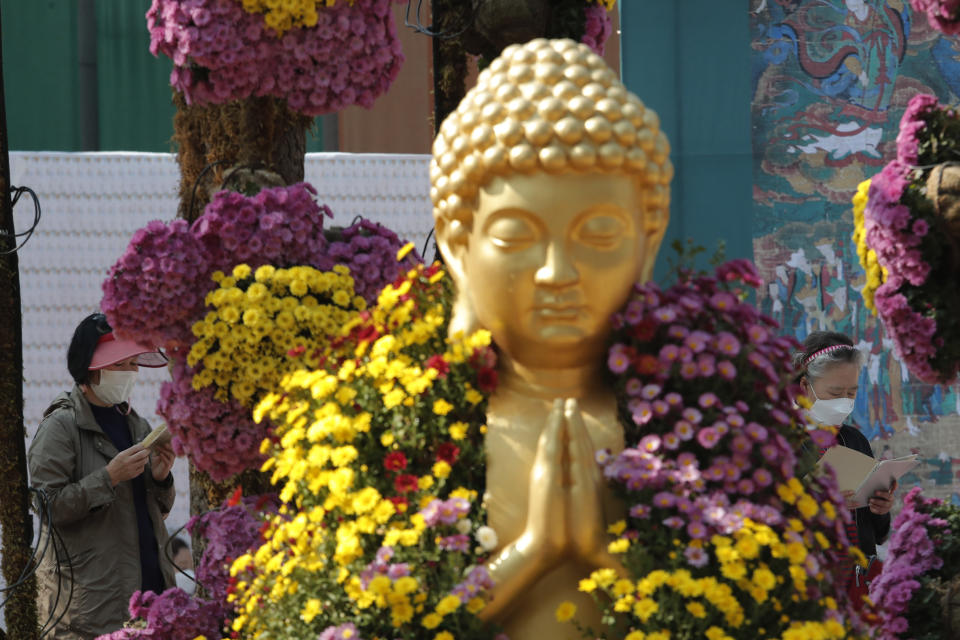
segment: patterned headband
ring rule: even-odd
[[[802,367],[805,368],[815,359],[823,355],[842,349],[852,349],[856,348],[849,345],[839,344],[829,346],[814,352],[802,360]]]

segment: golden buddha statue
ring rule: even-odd
[[[623,517],[625,511],[608,492],[595,459],[596,450],[621,451],[624,445],[612,390],[604,386],[603,369],[611,316],[624,304],[635,282],[648,279],[668,221],[670,166],[669,147],[656,115],[627,90],[601,58],[573,40],[537,40],[509,47],[480,74],[478,83],[444,122],[434,143],[430,174],[438,245],[459,292],[450,331],[489,330],[498,348],[500,385],[490,398],[486,436],[488,525],[497,533],[499,544],[489,565],[495,584],[492,601],[481,615],[502,625],[511,640],[579,639],[576,628],[556,621],[555,610],[563,600],[576,603],[580,622],[598,628],[599,613],[589,595],[578,592],[578,581],[600,566],[623,570],[608,550],[608,525]]]

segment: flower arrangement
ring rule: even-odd
[[[910,0],[910,4],[915,11],[925,13],[929,24],[934,29],[948,35],[955,35],[960,34],[960,0]]]
[[[876,602],[881,621],[876,638],[880,640],[936,640],[957,635],[960,619],[954,611],[957,606],[955,596],[960,566],[960,508],[936,499],[922,498],[920,487],[915,487],[904,497],[902,509],[893,523],[887,558],[881,574],[870,586],[870,597]]]
[[[197,338],[187,357],[187,364],[195,370],[191,385],[196,391],[213,385],[217,400],[233,399],[249,407],[271,390],[276,389],[284,373],[300,368],[315,369],[325,355],[329,340],[355,315],[367,307],[363,297],[354,295],[352,278],[346,265],[336,265],[332,271],[324,272],[305,266],[277,269],[270,265],[259,266],[254,273],[246,263],[235,266],[230,277],[218,271],[212,277],[219,287],[207,295],[207,316],[193,325],[193,333]]]
[[[437,265],[413,269],[401,283],[385,288],[376,305],[347,326],[337,354],[316,371],[296,371],[258,405],[255,416],[277,422],[276,439],[263,444],[283,505],[267,531],[264,545],[234,562],[236,620],[232,629],[244,636],[286,631],[304,637],[493,637],[497,630],[478,624],[490,578],[482,564],[497,543],[495,533],[483,524],[483,442],[486,396],[497,384],[487,332],[451,340],[445,337],[450,291]],[[719,269],[717,278],[691,278],[665,292],[652,285],[640,286],[615,324],[618,333],[608,363],[617,385],[621,416],[628,425],[628,448],[620,454],[597,453],[605,474],[632,507],[628,518],[612,527],[611,552],[620,554],[632,580],[605,569],[584,577],[580,589],[597,594],[613,625],[630,625],[628,638],[709,637],[848,638],[860,631],[841,589],[850,567],[840,560],[847,554],[846,513],[831,477],[795,478],[795,450],[804,436],[797,411],[786,398],[783,381],[793,341],[773,336],[774,323],[737,298],[736,283],[759,284],[751,264],[737,260]],[[565,602],[556,613],[559,620],[576,620],[574,605]],[[820,430],[810,433],[818,445],[829,445],[834,434]]]
[[[597,453],[605,475],[629,507],[629,515],[611,528],[618,538],[609,545],[633,578],[623,578],[611,569],[598,570],[580,583],[580,590],[595,594],[610,627],[606,636],[590,629],[590,637],[652,638],[849,638],[859,631],[846,602],[843,586],[851,568],[840,560],[848,552],[844,524],[849,517],[831,477],[794,476],[800,442],[810,436],[823,447],[833,440],[832,432],[818,430],[805,434],[803,420],[784,389],[793,339],[774,336],[775,323],[740,299],[739,285],[759,286],[760,280],[750,262],[737,260],[718,267],[715,278],[684,273],[677,284],[663,291],[655,284],[637,285],[623,312],[614,318],[615,336],[607,361],[618,391],[620,413],[626,428],[626,449],[619,454]],[[568,606],[557,611],[558,620],[573,617]]]
[[[174,61],[169,83],[184,95],[188,104],[219,104],[252,96],[272,96],[284,99],[291,110],[310,116],[337,111],[354,104],[367,107],[392,84],[404,59],[393,20],[390,0],[344,0],[316,2],[308,1],[278,3],[248,0],[154,0],[146,15],[152,55],[164,54]]]
[[[327,270],[332,268],[334,261],[326,256],[326,240],[323,234],[323,218],[333,216],[329,209],[313,200],[316,192],[310,184],[300,183],[291,186],[265,189],[251,198],[229,190],[219,192],[196,221],[188,227],[186,221],[176,220],[168,223],[153,221],[134,234],[124,253],[110,270],[103,286],[102,308],[113,328],[119,333],[173,350],[187,346],[194,341],[190,331],[193,322],[202,314],[206,295],[216,284],[210,279],[214,270],[227,271],[242,261],[254,268],[264,264],[304,264]]]
[[[329,359],[317,370],[290,373],[278,391],[267,396],[255,410],[257,420],[268,416],[277,423],[276,444],[265,441],[266,464],[283,502],[259,549],[235,560],[230,572],[237,580],[232,598],[239,613],[232,628],[243,635],[278,634],[288,637],[436,637],[493,637],[475,615],[485,604],[484,591],[492,585],[482,561],[497,542],[494,532],[485,526],[485,511],[480,499],[485,484],[483,439],[487,392],[496,384],[493,353],[485,330],[470,336],[447,337],[450,286],[439,266],[420,266],[382,292],[376,305],[345,326],[342,340],[335,346],[343,356]]]
[[[873,302],[898,355],[914,375],[928,383],[950,383],[956,378],[960,363],[960,299],[955,290],[941,284],[953,280],[960,265],[960,253],[957,204],[951,193],[956,177],[952,165],[960,151],[960,119],[953,110],[939,105],[933,96],[918,95],[912,98],[902,118],[897,143],[897,157],[870,180],[863,215],[862,231],[855,232],[855,239],[865,241],[868,276],[865,301],[873,294]],[[871,266],[870,249],[874,252],[882,283],[878,282],[877,269]]]

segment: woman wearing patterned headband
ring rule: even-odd
[[[873,453],[868,441],[858,428],[844,423],[854,407],[862,364],[862,354],[849,337],[836,332],[816,331],[808,335],[800,351],[793,356],[803,394],[813,403],[807,411],[812,420],[838,428],[837,443],[873,457]],[[890,511],[897,484],[895,480],[889,491],[878,491],[871,497],[867,506],[853,509],[853,523],[848,529],[848,536],[868,558],[876,557],[876,545],[885,541],[890,529]],[[870,579],[859,571],[852,578],[852,589],[865,593],[865,583]],[[871,567],[870,575],[878,572],[878,562],[876,567]],[[846,492],[845,497],[852,498],[852,492]],[[819,457],[824,451],[813,452]]]

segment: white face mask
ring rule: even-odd
[[[814,395],[815,401],[808,411],[812,418],[821,423],[832,426],[840,426],[853,410],[855,401],[853,399],[845,397],[825,400],[817,398],[816,394],[811,385],[810,386],[811,393]]]
[[[100,383],[90,385],[92,391],[102,402],[112,405],[120,404],[127,401],[138,376],[138,371],[123,371],[102,369],[100,373]]]

